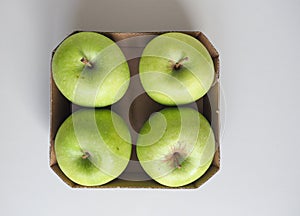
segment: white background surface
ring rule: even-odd
[[[2,0],[0,8],[0,21],[1,25],[0,44],[1,50],[0,57],[1,63],[0,90],[1,103],[0,110],[1,141],[0,168],[0,215],[130,215],[160,215],[250,215],[295,216],[300,215],[299,197],[300,191],[300,168],[299,115],[300,72],[299,68],[300,54],[300,2],[296,0],[255,0],[251,1],[231,0],[224,1],[206,0],[112,0],[108,1],[84,0],[47,1],[31,0],[24,1]],[[221,54],[221,80],[225,97],[222,114],[226,119],[225,128],[221,143],[221,170],[198,190],[187,191],[137,190],[74,190],[65,185],[48,167],[49,101],[49,71],[51,51],[65,36],[76,29],[87,30],[114,31],[201,30],[206,34]]]

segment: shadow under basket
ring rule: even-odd
[[[185,186],[175,188],[164,186],[151,179],[142,168],[138,161],[135,149],[136,137],[136,131],[139,131],[142,126],[152,113],[168,107],[155,102],[145,93],[135,96],[136,92],[141,92],[142,87],[139,81],[131,82],[129,87],[123,98],[115,104],[105,108],[111,109],[123,117],[127,124],[131,124],[132,128],[135,132],[131,131],[133,145],[131,159],[127,167],[119,177],[112,181],[103,185],[89,187],[76,184],[65,175],[58,166],[54,149],[54,143],[56,134],[60,126],[64,121],[68,117],[77,110],[83,108],[77,105],[73,104],[61,94],[54,82],[51,74],[50,86],[51,90],[50,137],[50,167],[64,182],[73,188],[147,188],[170,189],[176,189],[180,188],[189,189],[194,189],[199,187],[214,175],[220,168],[220,134],[219,101],[220,88],[219,77],[219,54],[204,34],[197,31],[195,32],[182,32],[190,35],[202,42],[209,52],[213,60],[215,72],[215,78],[212,86],[207,94],[203,97],[196,101],[196,105],[199,112],[203,114],[210,123],[214,132],[216,144],[216,151],[212,162],[208,170],[197,180]],[[149,41],[156,36],[167,32],[151,32],[129,33],[103,32],[98,32],[110,38],[117,43],[123,52],[127,60],[130,69],[131,77],[138,75],[139,60],[143,50]],[[128,98],[136,97],[130,105]],[[51,55],[55,53],[56,48]],[[78,31],[71,34],[77,33]]]

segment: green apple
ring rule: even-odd
[[[209,123],[203,115],[191,108],[167,108],[151,115],[149,119],[143,126],[140,132],[137,142],[137,156],[145,172],[153,179],[163,185],[171,187],[177,187],[186,185],[193,182],[204,174],[209,167],[213,159],[215,151],[215,141],[213,131]]]
[[[132,146],[129,130],[123,119],[111,110],[102,109],[100,110],[80,110],[74,113],[63,122],[58,131],[55,139],[55,143],[54,147],[57,161],[60,168],[65,175],[75,183],[86,186],[95,186],[104,184],[116,178],[125,170],[130,158]]]
[[[124,55],[116,43],[107,37],[99,33],[91,32],[81,32],[72,35],[64,40],[59,46],[53,55],[52,64],[52,72],[55,83],[64,96],[72,102],[79,105],[89,107],[101,107],[113,104],[121,98],[125,93],[129,84],[130,74],[128,65]]]
[[[206,94],[210,88],[213,82],[215,73],[214,70],[214,65],[211,57],[205,46],[200,41],[189,35],[183,33],[173,32],[163,34],[156,37],[149,42],[143,51],[139,66],[139,70],[141,82],[146,92],[151,98],[159,103],[166,105],[178,105],[190,103],[197,100]]]

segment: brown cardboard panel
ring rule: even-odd
[[[212,165],[218,169],[220,168],[220,146],[218,142],[216,144],[216,150],[213,160],[212,164],[214,164]]]
[[[70,112],[70,108],[71,104],[70,103],[60,92],[54,83],[52,76],[51,77],[51,82],[50,80],[51,90],[51,98],[50,96],[51,104],[51,111],[50,115],[56,117],[50,119],[51,123],[50,135],[50,139],[52,139],[54,138],[57,131],[62,122],[67,118]]]
[[[130,163],[120,177],[102,186],[92,187],[96,188],[155,188],[174,189],[162,185],[152,180],[144,171],[138,162],[135,150],[135,145],[138,132],[144,123],[152,113],[166,107],[157,103],[150,99],[148,95],[144,93],[138,75],[139,58],[144,48],[149,41],[157,35],[161,34],[166,32],[147,32],[127,33],[99,32],[117,42],[127,59],[131,74],[132,81],[127,92],[122,99],[115,104],[105,108],[113,110],[123,117],[123,118],[130,127],[133,143],[133,149]],[[179,188],[191,189],[199,187],[211,177],[219,170],[220,164],[219,131],[219,84],[218,80],[219,76],[219,54],[203,33],[197,32],[183,32],[200,40],[208,50],[213,59],[216,76],[214,83],[207,95],[196,101],[197,109],[208,119],[212,126],[216,140],[216,144],[217,150],[214,156],[213,162],[208,170],[201,178],[190,184]],[[58,90],[51,76],[51,106],[50,151],[50,165],[53,170],[65,183],[74,188],[87,188],[73,182],[64,175],[60,169],[56,161],[54,145],[55,135],[59,127],[62,123],[69,115],[82,107],[73,104],[66,99]],[[186,105],[187,106],[193,107],[193,104]],[[73,32],[71,35],[77,32]]]
[[[219,72],[220,68],[219,70],[220,64],[219,55],[218,57],[214,57],[213,59],[215,72],[216,74],[216,79],[215,82],[218,78],[219,80]]]
[[[198,41],[201,41],[204,46],[205,46],[212,57],[213,58],[219,57],[219,55],[217,51],[214,47],[210,42],[206,36],[202,33],[200,32],[196,38],[200,40]]]
[[[133,32],[129,33],[117,32],[112,32],[108,34],[110,35],[110,36],[114,41],[118,42],[123,40],[126,39],[126,40],[126,43],[131,40],[127,40],[127,39],[132,38],[133,38],[134,44],[128,45],[128,47],[144,47],[145,43],[142,42],[140,43],[135,42],[141,39],[138,37],[141,36],[141,38],[146,38],[143,36],[151,36],[153,39],[154,35],[157,35],[157,33],[151,32]]]
[[[50,162],[49,160],[50,167],[56,164],[57,164],[56,156],[55,155],[54,144],[54,140],[52,140],[54,139],[50,140],[50,153],[49,151],[50,155]]]
[[[51,74],[51,78],[50,83],[51,93],[50,98],[51,102],[50,119],[50,162],[49,160],[50,166],[51,166],[57,163],[54,148],[54,141],[56,133],[60,126],[67,117],[69,116],[70,112],[70,108],[71,104],[70,103],[60,92],[54,83],[52,76],[52,72]]]
[[[92,188],[146,188],[165,189],[173,189],[175,188],[167,187],[161,185],[153,180],[143,181],[138,181],[132,182],[120,179],[116,179],[106,184],[100,186],[96,186]],[[183,187],[179,187],[175,189],[194,189],[196,188],[194,184],[190,184]],[[87,187],[76,184],[70,187],[77,188],[89,188]]]
[[[207,98],[205,105],[204,103],[204,108],[205,106],[208,111],[208,109],[212,111],[211,112],[208,118],[209,122],[210,121],[212,128],[213,129],[216,141],[218,143],[221,141],[219,140],[220,134],[220,128],[219,117],[220,119],[219,113],[220,115],[219,108],[219,93],[220,89],[219,82],[216,82],[214,86],[212,86],[210,90],[207,94],[206,98]]]

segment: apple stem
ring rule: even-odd
[[[83,156],[82,154],[82,159],[86,159],[91,155],[87,152],[84,152]]]
[[[91,68],[92,66],[92,65],[88,59],[84,57],[80,60],[80,61],[86,65]]]
[[[181,168],[180,159],[181,156],[180,156],[179,152],[174,152],[173,155],[174,164],[175,168],[181,169],[179,168]]]
[[[174,64],[173,68],[176,70],[179,70],[185,61],[188,61],[189,58],[187,57],[185,57],[183,58]]]

